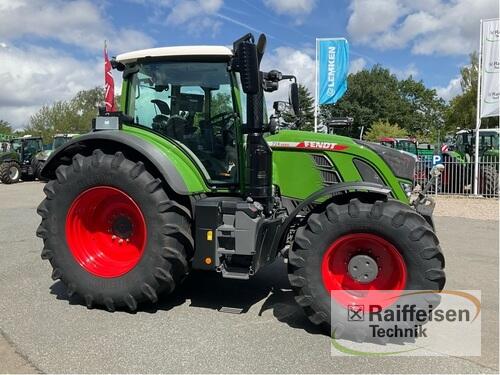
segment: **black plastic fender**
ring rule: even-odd
[[[146,164],[150,164],[158,171],[174,192],[182,195],[186,195],[190,193],[182,177],[171,160],[170,160],[154,146],[139,138],[121,131],[110,130],[108,131],[99,131],[76,137],[63,145],[50,155],[45,164],[41,172],[41,176],[46,179],[51,179],[55,178],[55,171],[60,164],[70,164],[72,157],[78,153],[90,154],[94,149],[99,148],[106,152],[106,150],[119,151],[138,154],[141,160]]]
[[[354,192],[359,193],[373,193],[388,197],[391,193],[391,189],[383,185],[367,182],[363,182],[344,182],[335,184],[324,188],[312,194],[302,201],[289,215],[282,224],[280,231],[277,235],[280,240],[279,243],[282,244],[284,240],[284,237],[288,231],[290,226],[296,217],[307,205],[311,204],[320,198],[327,197],[332,197]]]

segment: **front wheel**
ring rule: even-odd
[[[191,215],[187,208],[169,198],[162,186],[163,182],[149,173],[142,162],[132,162],[120,152],[110,156],[97,149],[91,156],[76,155],[70,166],[60,165],[56,171],[56,179],[47,183],[44,189],[46,197],[37,210],[42,220],[36,234],[44,240],[43,259],[48,259],[53,267],[52,279],[61,279],[66,286],[69,295],[76,293],[83,297],[87,306],[101,305],[112,311],[123,306],[132,311],[136,310],[138,303],[145,301],[156,302],[161,292],[171,293],[189,271],[189,262],[193,252],[193,240],[191,236]]]
[[[370,203],[355,198],[344,204],[329,203],[324,211],[311,214],[306,224],[298,229],[293,247],[289,254],[289,280],[296,294],[296,301],[303,307],[306,314],[312,322],[318,325],[329,325],[341,335],[344,328],[340,322],[345,322],[347,306],[355,304],[376,304],[385,307],[384,291],[392,291],[394,298],[398,298],[406,290],[441,290],[445,285],[444,258],[434,231],[424,218],[407,205],[392,199]],[[348,332],[349,336],[362,337],[363,332]]]
[[[7,184],[11,184],[19,182],[21,175],[21,168],[18,162],[14,161],[4,162],[0,165],[0,179],[2,183]]]

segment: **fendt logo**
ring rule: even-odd
[[[304,141],[300,143],[299,143],[297,147],[300,148],[310,149],[327,150],[332,150],[338,151],[343,150],[347,148],[347,146],[334,143],[315,141]]]
[[[348,148],[348,146],[334,143],[327,142],[313,141],[291,142],[269,141],[268,143],[270,147],[275,148],[296,148],[308,150],[317,150],[336,151],[340,151],[344,150]]]

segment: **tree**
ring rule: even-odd
[[[3,120],[0,119],[0,134],[7,134],[7,135],[11,134],[13,130],[11,126],[7,121]]]
[[[231,96],[232,95],[221,92],[217,92],[211,100],[210,108],[211,112],[211,116],[213,117],[219,114],[233,111],[231,104]]]
[[[297,127],[299,130],[310,131],[314,131],[314,99],[309,91],[306,86],[300,84],[298,85],[299,103],[299,116],[297,120]],[[287,116],[285,113],[284,118],[285,122],[287,122]]]
[[[457,129],[466,129],[475,128],[476,122],[477,100],[478,78],[478,54],[475,52],[470,55],[470,63],[460,69],[461,79],[461,85],[462,93],[454,97],[451,101],[445,116],[445,130],[453,132]],[[486,128],[499,127],[499,121],[498,117],[491,117],[481,119],[481,126]]]
[[[364,139],[371,141],[378,141],[384,137],[399,138],[408,136],[406,130],[402,129],[396,124],[392,125],[387,121],[377,121],[372,124],[370,129],[365,133]]]
[[[404,80],[400,80],[388,70],[376,64],[369,70],[364,70],[348,76],[348,89],[345,95],[334,105],[321,105],[320,110],[320,121],[327,122],[334,117],[354,117],[353,130],[358,133],[361,126],[368,128],[374,123],[381,120],[387,121],[391,124],[398,124],[411,135],[417,135],[432,133],[443,124],[443,116],[446,106],[443,100],[438,97],[435,90],[426,88],[422,81],[415,81],[411,76]]]
[[[97,106],[103,102],[104,95],[104,91],[102,87],[96,87],[92,89],[80,91],[69,101],[58,101],[49,106],[47,105],[43,106],[38,112],[31,116],[28,126],[26,128],[27,133],[41,135],[45,143],[50,143],[54,134],[61,133],[85,133],[90,130],[92,118],[96,117],[97,111]]]

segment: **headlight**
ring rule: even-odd
[[[405,193],[407,197],[410,197],[412,193],[412,185],[407,183],[402,182],[401,184],[400,182],[401,187]]]
[[[359,140],[353,140],[357,143],[370,149],[379,155],[389,166],[395,175],[400,178],[409,180],[413,180],[416,161],[416,156],[408,153],[397,150],[377,144],[372,142],[368,142]]]

